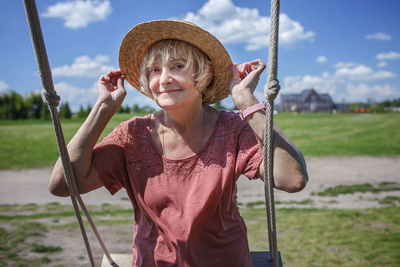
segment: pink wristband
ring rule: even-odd
[[[242,112],[241,110],[239,115],[242,120],[244,120],[250,115],[262,109],[265,109],[266,107],[266,106],[265,102],[260,102],[262,103],[258,103],[248,108],[243,111]]]

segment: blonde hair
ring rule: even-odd
[[[162,40],[155,43],[150,47],[142,62],[140,76],[140,91],[151,98],[152,96],[149,86],[149,67],[153,64],[157,57],[161,57],[163,62],[166,62],[178,59],[186,61],[185,70],[188,71],[192,71],[194,80],[197,88],[202,92],[211,84],[214,73],[212,64],[207,55],[198,48],[183,41],[178,40],[166,39],[167,40]]]

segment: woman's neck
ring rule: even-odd
[[[180,159],[189,157],[199,152],[203,149],[213,132],[220,112],[208,106],[200,106],[198,109],[186,110],[186,113],[181,111],[177,115],[169,110],[164,110],[153,115],[154,120],[151,124],[153,142],[157,147],[160,153],[171,159]]]
[[[187,134],[189,132],[198,130],[204,126],[206,121],[206,108],[200,104],[201,105],[194,105],[187,109],[180,109],[182,108],[163,110],[161,118],[161,124],[165,127],[178,132],[183,135]]]

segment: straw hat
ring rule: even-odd
[[[191,23],[183,21],[167,20],[160,20],[142,23],[134,27],[127,33],[122,42],[119,53],[119,65],[128,82],[141,93],[151,98],[153,97],[140,90],[140,84],[139,80],[142,61],[149,47],[156,42],[166,39],[174,39],[184,41],[192,45],[197,47],[205,53],[211,61],[215,72],[212,83],[203,92],[203,103],[210,104],[215,103],[225,98],[230,94],[229,87],[232,80],[232,72],[230,68],[232,64],[231,58],[221,43],[210,33]]]

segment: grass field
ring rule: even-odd
[[[390,206],[386,208],[362,210],[287,209],[277,209],[278,246],[285,266],[400,266],[400,207]],[[64,252],[72,260],[84,254],[84,246],[78,231],[72,208],[54,203],[41,206],[33,204],[23,205],[0,205],[0,266],[72,266],[61,264],[60,259],[64,258]],[[103,236],[108,233],[113,232],[112,240],[117,243],[124,239],[129,250],[131,239],[132,211],[117,207],[109,206],[90,207],[91,214],[95,216],[97,226],[106,225],[108,231],[102,231]],[[267,229],[264,209],[242,208],[241,213],[247,223],[250,251],[268,250]],[[71,255],[69,251],[63,251],[62,243],[57,243],[55,234],[71,236],[71,229],[75,229],[75,246],[81,246],[83,251],[76,255]],[[102,252],[96,253],[97,262],[102,258]],[[108,243],[109,248],[113,252],[113,243]]]
[[[400,115],[396,114],[287,114],[283,113],[275,116],[275,121],[278,125],[294,142],[298,146],[305,156],[345,155],[371,155],[375,156],[388,155],[400,155]]]
[[[43,167],[52,165],[58,157],[58,152],[56,139],[52,122],[50,121],[31,120],[15,121],[0,121],[0,169],[13,169],[28,168]],[[62,127],[65,139],[67,143],[72,138],[83,122],[81,119],[70,119],[62,121]],[[117,114],[105,129],[103,136],[120,123],[130,118],[129,114]]]
[[[275,115],[275,121],[278,125],[295,143],[306,156],[347,155],[371,155],[375,156],[388,155],[400,155],[400,115],[394,114],[288,114],[283,113]],[[48,121],[23,120],[25,121],[0,121],[0,169],[8,169],[29,168],[49,166],[53,164],[58,156],[57,146],[52,123]],[[73,119],[63,121],[62,124],[65,138],[67,143],[82,123],[82,120]],[[128,114],[117,114],[107,127],[103,135],[111,131],[114,127],[132,116]]]

